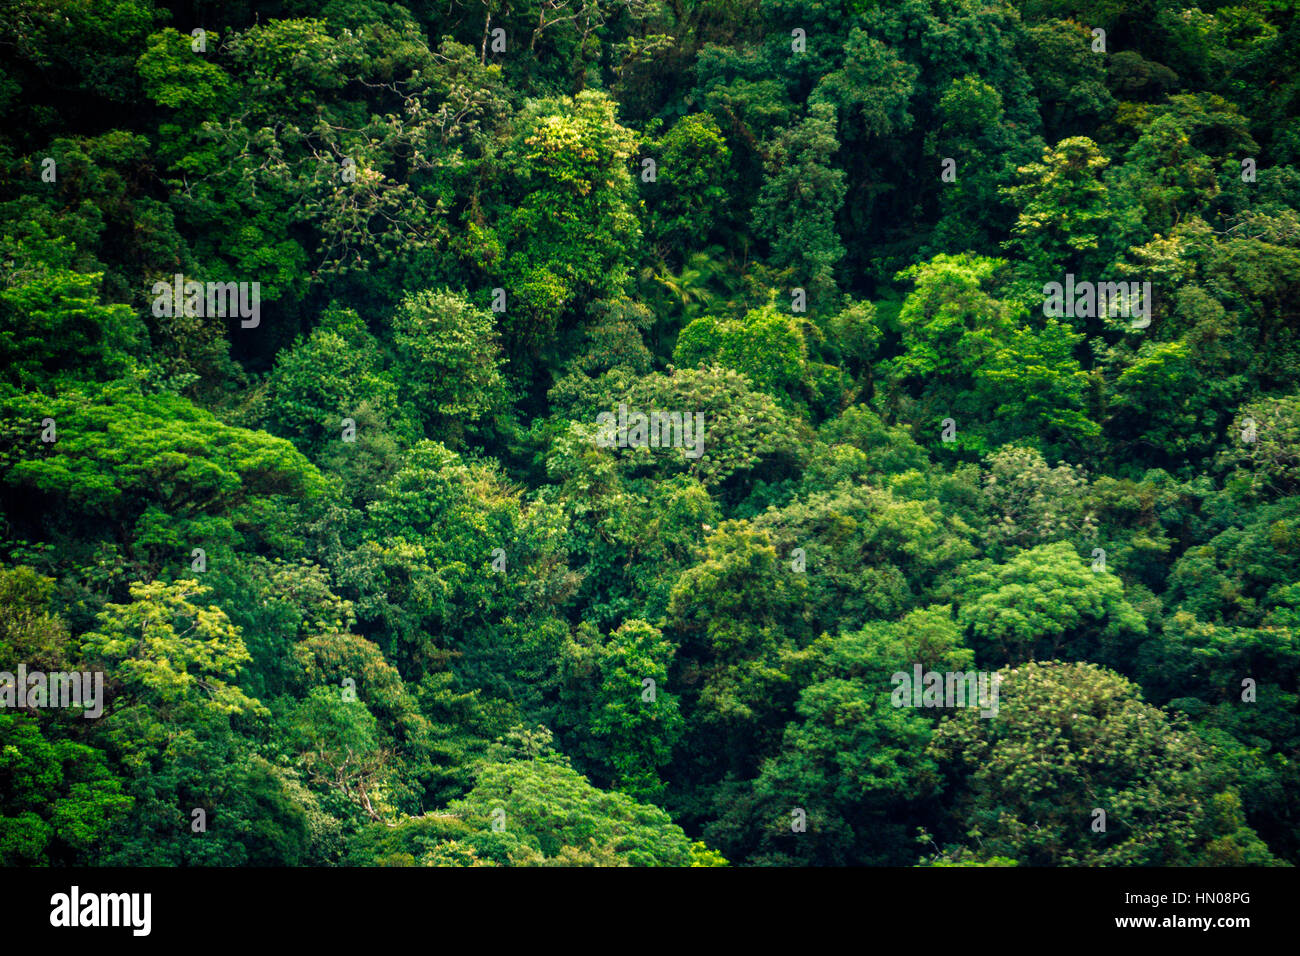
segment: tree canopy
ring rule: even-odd
[[[1300,860],[1300,14],[1290,0],[1083,0],[586,0],[182,3],[171,0],[23,0],[0,18],[0,673],[99,674],[103,710],[0,695],[0,866],[1023,866],[1298,865]]]

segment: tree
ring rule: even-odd
[[[630,264],[642,237],[635,212],[635,188],[626,164],[636,151],[635,134],[618,123],[615,103],[604,93],[585,91],[574,97],[530,101],[516,118],[513,135],[498,159],[509,178],[509,191],[497,201],[494,239],[500,246],[500,262],[487,260],[477,251],[489,287],[498,286],[507,290],[506,337],[510,347],[547,345],[562,317],[596,300],[619,295],[628,281]]]
[[[1203,620],[1233,625],[1257,626],[1278,602],[1285,588],[1295,583],[1297,577],[1292,558],[1300,529],[1300,499],[1293,497],[1256,509],[1247,516],[1230,515],[1227,527],[1204,543],[1188,548],[1169,571],[1167,597],[1174,605],[1187,609]]]
[[[1029,663],[1003,671],[997,716],[986,718],[970,708],[939,725],[928,752],[948,769],[958,807],[956,823],[978,842],[980,858],[1007,857],[1028,865],[1203,865],[1221,861],[1225,850],[1235,850],[1234,858],[1258,865],[1273,862],[1267,848],[1240,819],[1240,808],[1224,817],[1218,802],[1232,791],[1216,791],[1203,765],[1208,753],[1200,740],[1157,708],[1145,704],[1134,684],[1091,663]]]
[[[95,723],[92,741],[109,753],[124,775],[124,789],[134,800],[129,818],[120,826],[107,860],[126,865],[237,865],[253,860],[281,865],[296,862],[306,845],[306,812],[280,773],[254,757],[249,742],[236,731],[237,722],[267,716],[266,707],[240,689],[237,678],[251,659],[237,630],[219,607],[199,603],[210,591],[193,580],[133,585],[130,604],[109,604],[99,615],[99,628],[82,636],[81,651],[89,665],[105,670],[108,699],[103,717]],[[196,810],[202,811],[212,830],[195,830]]]
[[[75,865],[94,858],[95,847],[112,836],[134,803],[133,798],[123,793],[121,781],[109,771],[101,751],[66,740],[48,740],[33,717],[0,714],[0,857],[0,863],[8,867],[56,864]]]
[[[1105,261],[1102,246],[1106,224],[1110,219],[1108,190],[1100,177],[1108,162],[1091,138],[1080,136],[1065,139],[1045,151],[1041,161],[1027,164],[1016,171],[1024,178],[1021,184],[1007,188],[1007,193],[1019,212],[1007,247],[1023,261],[1028,275],[1040,282],[1060,281],[1058,277],[1068,272],[1080,275],[1097,270],[1095,266]]]
[[[728,770],[740,774],[754,772],[761,757],[770,751],[792,710],[797,691],[812,656],[810,624],[803,604],[808,585],[778,554],[765,533],[735,521],[725,522],[707,537],[703,558],[679,577],[669,603],[666,633],[680,642],[680,682],[691,688],[685,696],[690,718],[682,747],[702,773],[715,780]]]
[[[782,400],[788,406],[794,406],[809,394],[811,376],[805,330],[794,317],[781,314],[770,304],[762,309],[748,311],[740,320],[718,319],[708,315],[695,320],[682,329],[673,352],[673,362],[682,367],[726,366],[744,374],[756,388]]]
[[[74,367],[82,375],[107,380],[124,374],[134,365],[134,357],[144,337],[141,323],[126,304],[103,304],[98,293],[103,273],[86,274],[52,264],[50,260],[67,257],[71,252],[70,244],[55,239],[58,250],[42,250],[37,257],[31,243],[0,243],[0,254],[8,260],[0,277],[0,361],[7,382],[37,390]]]
[[[203,607],[193,602],[209,591],[195,580],[181,580],[171,585],[157,582],[132,586],[130,605],[109,605],[99,614],[100,628],[83,636],[82,651],[88,660],[106,665],[112,678],[121,684],[121,695],[103,722],[106,727],[129,723],[148,711],[151,721],[189,713],[231,715],[258,712],[260,705],[241,691],[234,681],[241,667],[251,659],[239,634],[222,611],[214,606]],[[153,745],[141,752],[153,752]]]
[[[268,416],[271,431],[288,438],[304,453],[318,458],[327,442],[341,440],[344,418],[353,418],[362,405],[397,411],[397,388],[391,375],[384,370],[378,341],[368,333],[355,312],[331,310],[311,335],[280,352],[269,379]]]
[[[1086,497],[1088,485],[1083,469],[1063,462],[1051,468],[1036,449],[1013,446],[1005,446],[987,457],[987,473],[984,478],[984,492],[993,516],[990,531],[996,542],[1005,548],[1020,549],[1059,540],[1083,543],[1093,540],[1096,534],[1096,518],[1088,508]]]
[[[564,549],[564,518],[557,505],[528,501],[491,466],[463,459],[437,442],[422,442],[409,451],[339,555],[336,572],[363,626],[407,680],[416,681],[453,663],[462,682],[508,702],[503,709],[522,707],[535,713],[557,677],[555,667],[569,627],[555,615],[576,587],[577,576],[569,570]]]
[[[1099,660],[1119,667],[1134,650],[1136,641],[1147,633],[1146,621],[1125,598],[1123,586],[1113,571],[1098,572],[1080,557],[1071,542],[1059,541],[1020,552],[1001,566],[971,569],[963,582],[963,592],[970,596],[959,611],[959,618],[975,640],[975,646],[982,659],[1021,662],[1043,657],[1068,657]]]
[[[557,724],[574,726],[575,746],[569,751],[600,772],[590,775],[639,800],[649,802],[661,798],[666,789],[659,776],[671,758],[673,747],[684,730],[676,695],[670,690],[669,667],[676,650],[659,629],[639,620],[627,620],[604,641],[591,629],[580,629],[578,639],[566,645],[564,665],[568,675],[567,685],[560,688]]]
[[[935,499],[920,496],[913,500],[905,493],[847,480],[827,491],[815,491],[778,509],[771,507],[753,519],[754,527],[768,534],[786,569],[804,568],[797,578],[807,581],[807,609],[817,632],[856,626],[863,621],[893,619],[912,609],[937,579],[974,555],[974,530],[959,517],[947,514]]]
[[[811,682],[800,692],[795,719],[787,724],[778,752],[766,760],[752,785],[729,793],[733,802],[719,808],[719,819],[708,828],[707,835],[734,859],[765,865],[876,865],[909,863],[914,854],[906,821],[940,791],[938,767],[926,749],[932,733],[932,722],[920,711],[892,706],[890,676],[897,671],[909,672],[918,661],[925,669],[968,670],[973,654],[963,646],[949,606],[917,610],[892,623],[874,624],[825,640]],[[791,819],[793,807],[804,811],[806,831],[794,832]]]
[[[269,541],[290,533],[286,503],[322,493],[321,475],[284,439],[224,424],[215,415],[172,393],[149,394],[126,382],[61,389],[57,395],[34,393],[0,397],[0,481],[29,502],[24,508],[29,525],[57,528],[57,516],[64,512],[82,516],[83,538],[106,540],[117,545],[144,576],[155,576],[164,565],[189,564],[191,549],[230,547],[246,539]],[[56,442],[42,443],[43,419],[55,420]]]
[[[731,151],[716,121],[708,113],[693,113],[679,119],[653,146],[656,169],[656,181],[642,188],[649,214],[648,237],[660,247],[660,256],[677,258],[676,250],[688,243],[699,245],[702,239],[717,231],[725,219],[728,194],[726,183],[731,157]]]
[[[807,287],[815,307],[831,308],[836,290],[834,270],[845,251],[835,229],[835,218],[845,197],[844,173],[831,164],[831,158],[840,146],[835,134],[836,112],[828,102],[810,104],[806,117],[778,134],[771,147],[766,176],[754,210],[756,225],[771,245],[771,264],[789,274],[791,285]]]
[[[405,399],[425,423],[426,435],[455,437],[501,408],[505,399],[497,334],[492,314],[471,305],[463,296],[440,290],[430,290],[405,296],[394,317],[394,344]]]
[[[495,820],[500,820],[505,834],[518,848],[513,854],[528,859],[528,851],[541,858],[538,863],[561,858],[566,853],[595,853],[606,862],[642,866],[690,866],[693,856],[690,840],[662,809],[635,801],[624,794],[597,790],[558,754],[550,753],[523,760],[489,763],[480,770],[475,787],[464,799],[450,804],[447,809],[481,831],[491,832]]]
[[[1234,441],[1219,454],[1218,463],[1220,467],[1235,466],[1228,476],[1230,486],[1265,498],[1291,496],[1300,493],[1300,393],[1263,399],[1242,409],[1234,423],[1240,442]]]

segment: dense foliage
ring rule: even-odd
[[[0,671],[102,672],[103,714],[34,705],[0,710],[0,865],[1268,865],[1300,862],[1300,19],[1295,0],[828,0],[314,0],[1,0],[0,52]],[[997,711],[898,706],[891,676],[914,670],[1000,674]],[[1070,281],[1151,284],[1141,320],[1095,304],[1048,313],[1045,286]],[[603,441],[602,422],[630,412],[671,411],[696,442]],[[257,314],[159,302],[183,281],[256,285]]]

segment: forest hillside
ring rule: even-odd
[[[0,866],[548,866],[1282,865],[1300,862],[1300,23],[1294,0],[436,0],[0,0]]]

